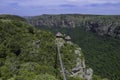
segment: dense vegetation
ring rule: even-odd
[[[0,19],[10,20],[21,21],[27,21],[25,19],[19,16],[15,15],[3,14],[4,15],[0,15]]]
[[[56,28],[42,27],[38,27],[44,30],[50,31],[54,33],[55,33],[59,31],[69,35],[72,37],[72,41],[79,45],[82,49],[85,55],[85,57],[87,65],[88,65],[94,69],[94,73],[98,75],[101,75],[102,77],[106,77],[112,80],[119,80],[120,78],[120,71],[119,73],[120,69],[120,56],[119,58],[120,54],[120,41],[116,39],[112,38],[109,36],[100,36],[94,33],[94,34],[91,32],[86,32],[84,28],[76,27],[78,28]]]
[[[88,65],[94,69],[95,74],[98,74],[102,76],[103,77],[107,77],[112,80],[119,80],[120,78],[120,61],[120,40],[120,16],[118,15],[105,15],[107,16],[101,15],[88,15],[70,14],[63,14],[59,15],[44,15],[27,18],[27,20],[30,24],[35,25],[35,26],[45,30],[51,31],[55,33],[59,31],[67,34],[71,35],[73,42],[74,42],[80,46],[85,54],[86,60],[87,65]]]
[[[85,28],[86,31],[90,31],[94,33],[96,33],[100,35],[108,35],[116,38],[120,38],[120,15],[105,15],[107,16],[101,15],[88,15],[72,14],[63,14],[59,15],[44,15],[32,17],[27,18],[27,21],[33,25],[38,26],[42,26],[57,27],[70,28],[81,27]]]
[[[60,72],[60,66],[58,62],[59,62],[57,58],[57,53],[55,41],[55,35],[52,34],[52,33],[36,29],[36,28],[32,26],[27,24],[24,20],[15,16],[12,16],[8,18],[9,14],[6,19],[6,16],[2,16],[2,17],[0,20],[0,80],[61,80],[62,78],[62,76]],[[75,45],[72,45],[66,44],[61,48],[62,56],[65,65],[67,70],[70,71],[71,69],[76,63],[75,64],[76,57],[74,53],[74,49],[79,46]],[[81,80],[83,79],[71,77],[68,76],[68,79],[71,80]],[[97,76],[94,76],[93,80],[102,80],[101,77]]]

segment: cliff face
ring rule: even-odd
[[[117,38],[119,38],[119,33],[120,29],[119,24],[120,26],[120,17],[118,16],[101,16],[75,15],[41,15],[43,16],[39,16],[28,18],[28,22],[29,22],[34,25],[38,27],[41,27],[41,29],[53,31],[51,32],[58,32],[58,31],[63,33],[68,34],[72,37],[72,41],[80,45],[80,46],[85,54],[86,62],[86,64],[90,66],[94,71],[94,74],[98,74],[102,76],[103,77],[107,77],[112,80],[119,80],[120,78],[118,74],[120,74],[119,70],[120,65],[117,63],[120,59],[119,55],[120,47],[119,43],[120,45],[119,39],[114,39],[110,37],[106,37],[109,36],[111,36]],[[44,25],[42,22],[38,25],[39,24],[34,24],[39,20],[40,20],[44,22]],[[91,33],[92,32],[101,35],[108,35],[106,36],[98,36]],[[72,25],[68,24],[70,21],[75,24],[74,28]],[[73,66],[72,68],[76,67],[77,66]],[[63,28],[58,28],[58,27],[62,27]],[[53,23],[55,24],[50,24]],[[75,63],[74,65],[76,65]],[[43,28],[44,27],[46,28]]]
[[[35,26],[41,27],[40,26],[56,27],[72,28],[78,27],[82,27],[85,28],[86,31],[91,31],[100,35],[106,35],[111,36],[116,38],[120,38],[120,16],[98,16],[94,15],[96,16],[90,15],[71,15],[67,14],[69,15],[44,15],[32,17],[26,18],[29,23]]]
[[[67,50],[68,52],[73,52],[73,53],[75,57],[76,58],[72,61],[75,61],[74,63],[76,64],[74,65],[73,65],[71,69],[69,70],[67,70],[67,67],[65,67],[64,63],[63,65],[61,64],[62,67],[64,65],[63,69],[64,67],[65,69],[64,68],[63,72],[67,73],[65,74],[71,77],[76,77],[81,78],[87,80],[91,80],[93,75],[93,69],[88,67],[86,67],[85,63],[85,59],[80,47],[79,47],[72,42],[71,41],[70,35],[69,38],[67,35],[64,39],[64,37],[61,33],[57,33],[57,36],[55,41],[57,45],[57,47],[60,51],[60,48],[65,47],[67,46],[65,45],[69,46],[68,45],[75,48],[74,49],[73,51],[71,50],[73,49],[68,49],[67,47]],[[59,53],[59,59],[61,55],[61,54],[59,51],[58,55]],[[64,56],[66,54],[65,52]]]
[[[12,19],[7,17],[8,18],[4,17],[1,19],[0,20],[0,80],[23,80],[45,80],[43,79],[49,80],[47,79],[56,80],[60,80],[61,71],[60,66],[57,55],[56,46],[57,48],[56,41],[62,44],[63,45],[60,50],[63,62],[64,62],[64,68],[66,68],[65,70],[69,73],[68,77],[70,77],[71,74],[74,78],[74,75],[79,77],[82,78],[81,75],[87,76],[89,78],[89,75],[84,75],[85,71],[80,71],[78,70],[83,69],[82,65],[84,65],[84,67],[85,69],[85,63],[82,58],[84,58],[84,56],[82,54],[81,50],[78,50],[79,47],[71,42],[70,41],[66,41],[63,39],[55,38],[55,34],[54,36],[52,33],[40,30],[38,30],[32,26],[21,20],[15,19],[13,15]],[[80,72],[82,74],[78,75],[75,75],[76,72]],[[77,61],[78,65],[76,66],[76,58],[80,60]],[[78,71],[76,71],[75,72],[76,67],[79,67],[77,69]],[[56,79],[55,75],[57,75],[58,79]],[[70,39],[70,37],[67,37],[65,38]],[[74,68],[74,70],[71,70],[71,68]],[[81,56],[76,56],[79,54]],[[87,71],[89,69],[86,69],[86,73]],[[42,75],[44,75],[44,76],[42,79]],[[91,76],[90,76],[91,79],[93,77]],[[74,80],[78,80],[79,79],[74,79]],[[68,80],[72,80],[73,79],[70,79]],[[41,78],[36,78],[39,77]],[[75,53],[76,50],[76,54]],[[71,73],[72,71],[72,75]]]

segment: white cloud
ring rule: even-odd
[[[65,1],[76,2],[84,2],[88,3],[86,2],[90,3],[88,2],[93,3],[106,3],[107,2],[112,3],[116,3],[120,2],[120,0],[67,0]]]
[[[71,4],[79,6],[82,6],[92,4],[98,4],[111,3],[120,3],[120,0],[0,0],[1,4],[0,5],[8,5],[14,3],[18,4],[20,6],[42,6],[55,5],[67,4]]]
[[[80,4],[80,5],[93,4],[99,4],[110,3],[117,4],[115,3],[120,3],[120,0],[65,0],[68,1],[77,5]]]
[[[92,14],[96,13],[100,14],[104,13],[109,14],[120,14],[119,3],[120,5],[120,0],[0,0],[0,13],[7,13],[22,14],[20,15],[24,14],[33,15],[38,14],[42,13],[41,14],[49,13],[53,14],[51,13],[88,13]]]
[[[19,3],[19,5],[24,6],[40,6],[53,5],[57,5],[65,3],[63,0],[24,0],[24,1]]]

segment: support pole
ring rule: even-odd
[[[60,50],[60,46],[61,45],[57,44],[57,47],[59,59],[62,71],[63,76],[63,80],[68,80],[66,79],[65,70],[64,69],[62,60]]]

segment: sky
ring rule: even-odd
[[[0,14],[11,14],[25,16],[32,16],[44,14],[93,14],[110,15],[120,15],[120,0],[0,0]]]

